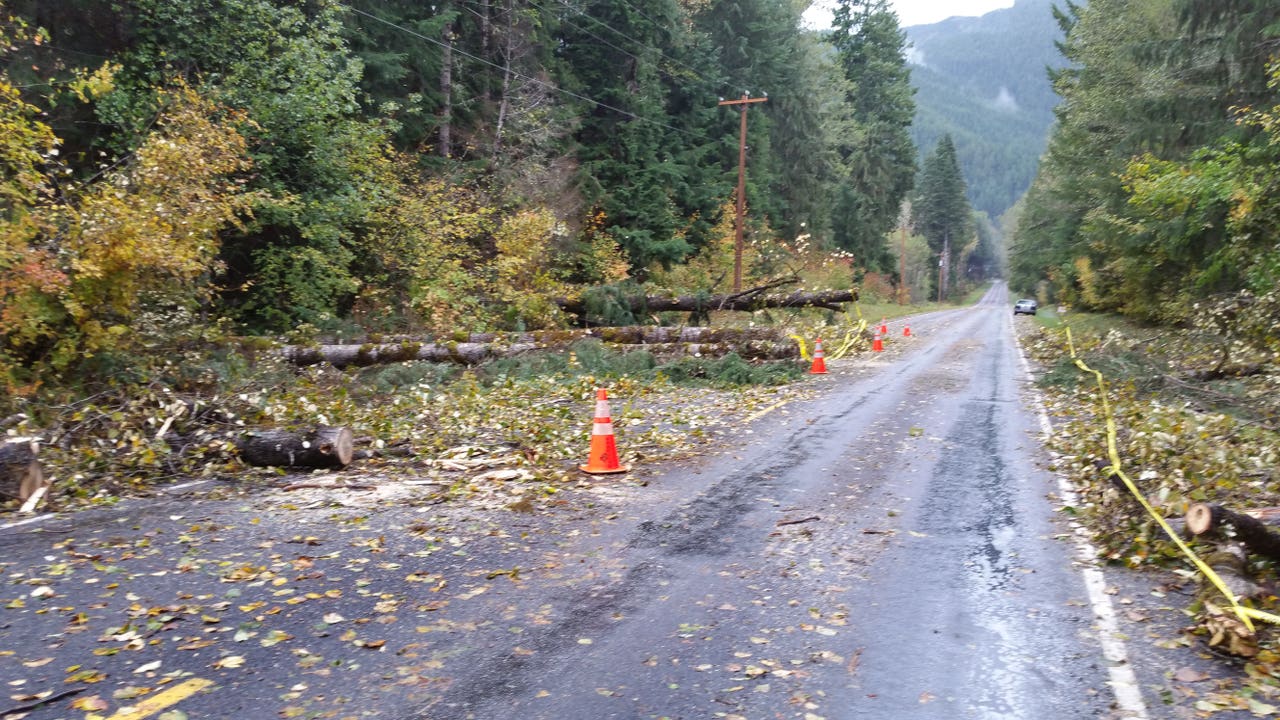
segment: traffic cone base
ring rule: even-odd
[[[815,342],[815,350],[810,372],[812,374],[827,374],[827,370],[825,364],[824,352],[822,346],[822,341],[819,337]]]
[[[629,472],[630,467],[621,464],[618,456],[607,397],[606,389],[598,389],[596,407],[591,437],[591,445],[587,464],[579,466],[581,471],[591,474],[608,474]]]

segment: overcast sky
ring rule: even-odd
[[[1014,0],[891,0],[890,4],[897,13],[901,27],[925,24],[932,24],[953,16],[978,16],[994,10],[1013,6]],[[816,0],[804,17],[812,27],[829,27],[831,14],[830,8],[835,4],[832,0]]]
[[[935,23],[953,16],[979,16],[997,9],[1012,7],[1014,0],[891,0],[891,4],[899,17],[900,26],[905,27],[915,25]]]

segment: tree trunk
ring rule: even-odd
[[[0,442],[0,494],[25,501],[39,488],[44,484],[44,475],[42,467],[37,459],[38,443],[34,438],[10,438]]]
[[[452,77],[452,64],[453,46],[455,39],[452,22],[445,25],[443,33],[443,46],[441,63],[440,82],[441,99],[440,122],[438,133],[438,153],[441,157],[450,158],[451,150],[452,95],[453,84]]]
[[[859,295],[855,290],[806,292],[798,291],[785,295],[763,295],[759,293],[766,288],[757,288],[739,293],[710,296],[651,296],[626,298],[626,306],[634,314],[674,311],[704,312],[709,311],[751,311],[768,308],[794,308],[813,307],[840,311],[839,304],[856,301]],[[565,311],[577,315],[586,314],[586,307],[583,300],[560,299],[555,302]]]
[[[622,344],[685,343],[710,343],[743,342],[758,340],[785,341],[788,334],[773,328],[715,328],[703,326],[618,326],[568,330],[540,331],[513,334],[495,333],[473,333],[456,335],[450,338],[454,342],[515,344],[520,343],[559,344],[587,338],[595,338],[607,343]],[[396,341],[413,340],[412,338],[396,338]]]
[[[491,13],[492,5],[490,0],[481,0],[479,16],[480,24],[481,50],[480,57],[486,61],[492,61],[490,48],[491,44],[492,24]],[[483,96],[486,102],[492,99],[491,84],[486,76],[483,92]]]
[[[1232,537],[1240,542],[1252,553],[1280,560],[1280,535],[1271,531],[1264,522],[1250,515],[1234,512],[1215,504],[1197,503],[1189,507],[1186,517],[1186,529],[1196,537],[1208,535],[1227,527]]]
[[[284,348],[285,358],[295,365],[304,366],[322,363],[328,363],[338,367],[375,365],[409,361],[451,363],[475,365],[487,360],[512,356],[539,349],[539,345],[531,343],[519,343],[507,345],[480,343],[457,343],[443,344],[406,342],[394,344],[291,346]]]
[[[254,431],[243,437],[237,444],[240,456],[247,464],[257,466],[325,468],[341,468],[350,464],[354,455],[353,435],[347,427],[326,427],[322,426],[305,433],[295,433],[273,429]]]
[[[538,332],[514,334],[480,333],[459,335],[456,342],[423,342],[408,340],[392,343],[348,345],[288,346],[282,351],[288,361],[299,366],[328,363],[337,367],[364,366],[410,361],[443,362],[473,365],[489,360],[541,350],[561,350],[580,340],[594,338],[622,350],[646,350],[663,357],[687,355],[718,357],[734,352],[749,360],[786,359],[798,357],[798,346],[779,331],[761,328],[653,327],[636,326],[630,327]]]
[[[507,19],[505,37],[505,44],[502,57],[503,63],[503,72],[498,111],[492,153],[496,158],[501,150],[504,128],[509,107],[511,86],[514,33],[513,27],[514,21],[514,10],[512,0],[508,0],[506,9]]]

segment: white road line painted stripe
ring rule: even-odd
[[[0,530],[8,529],[25,525],[39,523],[57,517],[57,513],[47,513],[47,514],[35,516],[21,520],[0,524]],[[159,488],[159,491],[165,493],[175,492],[189,488],[209,483],[211,481],[207,479],[201,479],[175,485]]]
[[[158,489],[162,492],[173,492],[208,483],[210,480],[205,479],[203,480],[197,480]]]
[[[1071,522],[1075,538],[1077,560],[1080,565],[1090,603],[1097,621],[1100,645],[1107,661],[1111,687],[1124,720],[1149,720],[1148,712],[1134,671],[1128,659],[1127,649],[1120,632],[1111,598],[1106,593],[1105,578],[1097,562],[1097,549],[1092,545],[1087,529],[1077,522]],[[1030,389],[1040,426],[1046,440],[1052,432],[1052,426],[1042,396],[1032,385]],[[1078,506],[1078,498],[1074,489],[1064,475],[1056,473],[1061,498],[1066,505]],[[1033,382],[1030,365],[1015,334],[1015,345],[1027,382]]]
[[[45,514],[18,521],[0,524],[0,530],[41,522],[56,517],[52,514]]]

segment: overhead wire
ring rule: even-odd
[[[636,39],[598,19],[587,14],[581,10],[572,6],[567,0],[557,0],[560,4],[612,32],[618,36],[647,50],[651,50],[675,67],[684,69],[703,82],[709,84],[715,84],[695,69],[663,53],[661,49],[649,46],[644,42]],[[651,23],[658,29],[662,29],[663,25],[645,13],[634,6],[624,2],[627,6],[634,10]],[[525,0],[533,4],[532,0]],[[599,37],[592,34],[593,37]]]
[[[566,23],[572,27],[592,37],[605,45],[622,53],[638,61],[640,58],[635,54],[604,39],[589,30],[574,23],[565,18],[561,17],[560,21]],[[552,12],[532,0],[525,0],[528,4],[545,12]],[[643,46],[647,49],[653,49],[646,46]]]
[[[664,123],[637,115],[631,112],[565,89],[553,84],[527,75],[448,45],[442,41],[422,34],[357,8],[348,6],[352,12],[388,26],[412,36],[446,49],[451,49],[454,53],[484,65],[506,72],[525,81],[591,104],[597,107],[609,110],[638,121],[646,123],[702,140],[708,139],[703,133],[696,133]]]
[[[719,83],[711,80],[694,68],[666,54],[659,48],[652,46],[625,33],[571,5],[567,0],[556,0],[567,9],[584,17],[644,51],[651,51],[664,60],[672,67],[688,72],[699,80],[710,85]],[[569,21],[563,15],[556,15],[560,20],[606,45],[635,59],[639,59],[637,54],[611,43],[588,29]],[[624,2],[625,5],[635,11],[647,20],[657,29],[662,29],[663,25],[635,6]],[[553,10],[530,0],[525,0],[528,4],[545,12],[552,14]],[[461,0],[465,4],[479,4],[472,0]],[[478,13],[469,9],[472,14],[481,17]],[[675,74],[669,70],[668,74]]]

